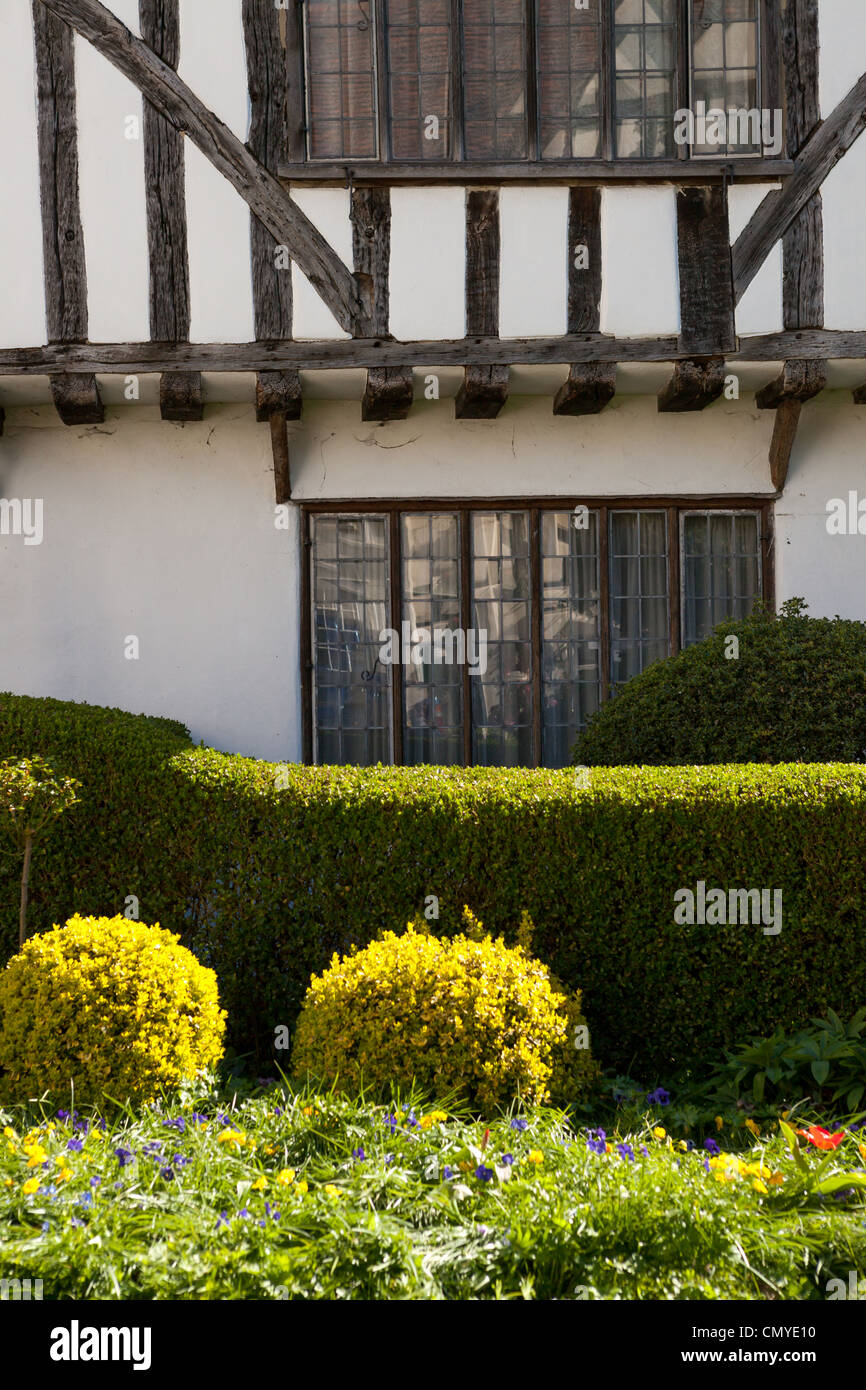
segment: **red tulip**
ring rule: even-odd
[[[487,1144],[489,1138],[490,1132],[489,1128],[486,1128],[484,1134],[480,1147],[483,1152]]]
[[[827,1130],[816,1125],[812,1125],[806,1130],[799,1130],[797,1132],[818,1148],[824,1150],[834,1150],[840,1145],[846,1135],[844,1129],[833,1134]]]

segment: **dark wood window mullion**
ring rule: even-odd
[[[302,678],[302,760],[309,766],[314,760],[313,721],[313,700],[314,670],[312,656],[312,636],[315,620],[313,609],[311,576],[312,562],[311,512],[304,510],[301,515],[301,611],[303,615],[300,637],[300,658]]]
[[[533,728],[533,766],[542,766],[542,607],[540,513],[538,507],[530,509],[530,588],[531,622]]]
[[[538,0],[525,0],[525,10],[526,42],[525,47],[526,69],[527,135],[527,152],[529,160],[538,161],[540,157],[539,118],[539,85],[538,44],[537,40],[539,19]]]
[[[472,625],[472,574],[471,551],[471,513],[467,510],[458,511],[460,531],[460,590],[461,626],[466,633]],[[471,766],[473,762],[472,729],[472,680],[468,663],[464,661],[462,669],[464,766]]]
[[[378,155],[380,162],[390,162],[392,156],[391,145],[391,117],[389,93],[389,75],[388,48],[386,32],[386,0],[375,0],[371,7],[375,29],[374,38],[375,44],[374,48],[377,72],[376,91],[377,103]]]
[[[402,616],[401,531],[401,513],[396,509],[390,512],[389,561],[389,602],[390,614],[389,625],[402,636]],[[392,741],[392,761],[395,766],[403,765],[403,668],[399,661],[391,665]],[[397,646],[402,656],[402,641]]]
[[[669,617],[669,628],[670,656],[676,655],[681,649],[680,574],[680,514],[678,508],[672,506],[667,509]]]
[[[600,96],[601,146],[602,157],[606,160],[612,160],[615,156],[614,98],[615,86],[614,0],[598,0],[602,7]]]
[[[463,9],[462,0],[450,0],[451,79],[450,83],[451,103],[450,138],[450,158],[456,162],[463,162],[465,158],[465,146],[464,133],[465,111],[463,59],[464,44],[463,39]]]
[[[610,649],[610,586],[609,563],[609,508],[603,505],[599,510],[598,524],[599,556],[600,661],[601,669],[601,698],[603,702],[609,699],[611,654]]]
[[[692,104],[691,69],[691,12],[692,0],[679,0],[677,11],[677,103],[678,109],[690,109]],[[691,152],[688,144],[677,145],[677,157],[681,160],[689,160]]]

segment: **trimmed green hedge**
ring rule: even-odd
[[[217,972],[234,1046],[256,1051],[268,1071],[276,1026],[294,1024],[311,972],[321,970],[333,951],[366,943],[382,929],[399,929],[436,894],[441,932],[457,932],[463,903],[511,942],[525,908],[536,923],[535,950],[568,985],[581,988],[595,1057],[603,1064],[661,1077],[687,1062],[718,1063],[722,1047],[779,1024],[789,1028],[831,1006],[845,1017],[866,1001],[866,958],[861,931],[866,913],[866,767],[843,765],[567,770],[287,768],[192,747],[179,725],[95,709],[5,696],[0,699],[0,756],[39,752],[83,783],[82,799],[39,850],[33,871],[32,924],[42,929],[74,912],[121,912],[128,893],[139,897],[141,919],[171,928]],[[764,935],[760,926],[679,926],[674,923],[674,893],[702,880],[710,887],[782,889],[782,934]],[[18,867],[0,860],[0,898],[7,956],[14,950]]]
[[[711,636],[673,657],[655,663],[626,683],[613,699],[601,706],[577,740],[571,761],[588,766],[654,765],[661,766],[766,762],[866,762],[866,623],[851,620],[808,618],[803,600],[792,599],[777,614],[760,609],[744,621],[724,621]]]

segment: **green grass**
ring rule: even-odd
[[[449,1118],[428,1120],[435,1107],[414,1095],[388,1106],[280,1086],[245,1098],[201,1089],[138,1111],[116,1109],[104,1122],[88,1111],[86,1131],[33,1106],[0,1112],[0,1278],[42,1279],[44,1299],[500,1299],[824,1299],[829,1278],[866,1277],[866,1152],[860,1131],[828,1154],[790,1144],[774,1120],[757,1139],[735,1119],[715,1134],[722,1148],[757,1170],[719,1182],[703,1148],[685,1151],[677,1134],[654,1135],[651,1115],[630,1126],[628,1136],[608,1135],[603,1154],[590,1151],[586,1130],[571,1128],[562,1112],[541,1108],[501,1116],[486,1126],[441,1103]],[[630,1144],[635,1161],[617,1151],[617,1142]],[[24,1149],[28,1136],[46,1151]],[[764,1168],[766,1192],[754,1189]],[[486,1181],[476,1173],[481,1165],[494,1175]],[[281,1185],[278,1175],[287,1169],[295,1176]],[[116,1151],[133,1155],[123,1166]]]

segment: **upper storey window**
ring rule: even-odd
[[[482,164],[597,159],[662,159],[778,154],[776,122],[763,111],[776,86],[765,13],[774,0],[303,0],[308,159],[315,161]]]

